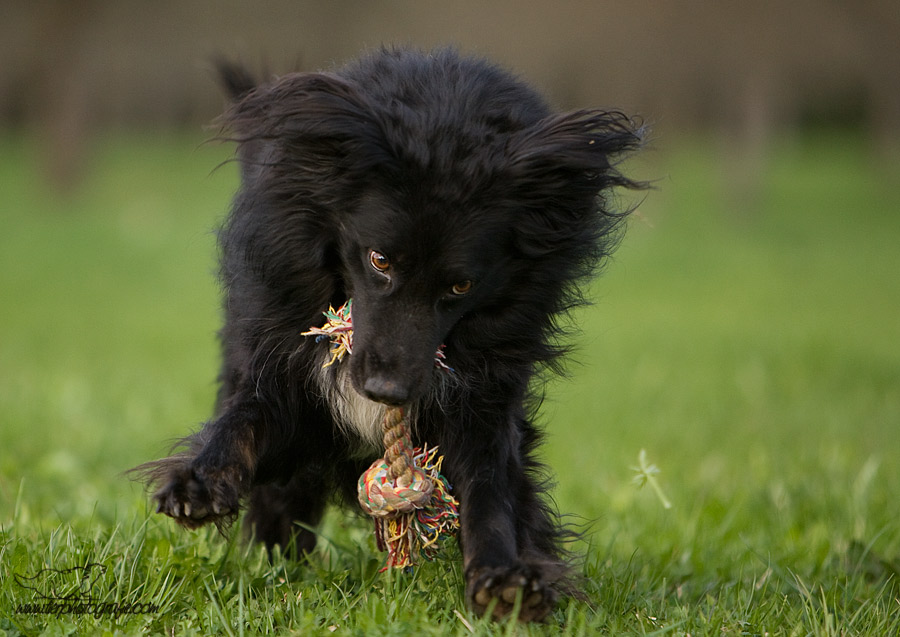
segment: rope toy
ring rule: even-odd
[[[421,555],[430,561],[436,554],[440,539],[454,534],[458,528],[458,502],[450,493],[450,485],[440,471],[443,457],[437,455],[437,447],[413,448],[403,408],[391,407],[386,410],[382,423],[385,453],[383,458],[375,461],[360,478],[358,484],[358,500],[363,510],[373,518],[378,549],[389,553],[384,569],[413,566]],[[313,327],[302,336],[315,336],[317,341],[331,339],[330,359],[322,366],[328,367],[352,353],[352,299],[348,301],[336,311],[331,306],[324,314],[326,321],[322,327]],[[445,362],[442,346],[435,354],[435,366],[449,373],[453,371]]]

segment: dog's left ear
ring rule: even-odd
[[[645,130],[643,124],[616,111],[580,110],[547,117],[533,126],[518,133],[508,145],[508,165],[511,179],[519,186],[529,187],[533,197],[557,199],[566,192],[575,197],[596,196],[609,187],[643,188],[643,184],[628,179],[616,169],[617,161],[642,146]]]
[[[635,189],[645,188],[646,184],[629,179],[617,169],[617,164],[627,155],[641,146],[644,136],[644,126],[618,112],[583,110],[548,117],[515,135],[508,144],[506,172],[500,181],[508,201],[515,202],[519,222],[515,224],[515,242],[519,250],[530,259],[564,257],[559,266],[582,262],[588,265],[609,252],[615,244],[616,229],[628,211],[611,210],[610,190],[616,187]]]

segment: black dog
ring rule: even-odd
[[[380,453],[380,415],[387,405],[405,405],[415,441],[438,445],[444,457],[443,469],[460,503],[460,534],[469,603],[480,613],[495,599],[494,615],[508,614],[520,589],[523,594],[522,620],[541,619],[550,611],[566,576],[561,524],[545,499],[543,473],[533,454],[540,437],[533,423],[536,374],[559,361],[561,314],[582,300],[577,285],[594,272],[615,243],[624,215],[609,210],[612,187],[641,187],[615,170],[613,160],[640,145],[642,130],[620,113],[590,109],[555,115],[533,90],[490,64],[445,49],[426,54],[405,50],[380,50],[336,72],[290,74],[258,87],[240,68],[223,67],[223,79],[235,102],[223,120],[238,145],[243,183],[220,236],[226,319],[221,334],[224,356],[217,416],[185,441],[184,452],[142,467],[156,490],[159,510],[189,528],[232,520],[244,500],[250,501],[246,520],[257,540],[303,551],[313,548],[315,535],[295,524],[316,525],[335,486],[353,493],[358,475]],[[353,298],[353,355],[323,370],[331,345],[300,335],[323,322],[322,311]],[[451,373],[434,368],[435,352],[442,344]]]

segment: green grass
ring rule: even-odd
[[[556,501],[588,533],[575,548],[583,557],[586,599],[564,601],[544,626],[493,624],[472,616],[464,607],[457,549],[411,573],[378,574],[382,562],[365,521],[332,510],[321,530],[320,547],[307,564],[265,559],[260,549],[209,530],[184,532],[151,511],[141,487],[121,478],[121,471],[163,453],[167,442],[207,418],[215,392],[217,308],[212,229],[226,207],[237,176],[233,165],[211,172],[228,152],[181,136],[121,136],[98,141],[83,185],[69,197],[54,194],[38,179],[34,146],[20,136],[0,137],[0,634],[398,634],[889,635],[900,630],[900,166],[879,164],[851,137],[825,137],[796,141],[774,150],[751,201],[729,189],[716,145],[698,140],[669,141],[637,167],[641,177],[662,177],[633,219],[628,237],[594,289],[597,304],[576,314],[582,329],[567,381],[552,381],[543,414],[549,435],[544,457],[557,473]],[[103,567],[90,590],[100,603],[153,604],[159,610],[131,615],[26,615],[15,610],[35,600],[18,577],[91,564]],[[652,488],[634,483],[641,449],[660,471],[653,477],[673,506],[667,510]],[[57,593],[73,592],[72,575],[57,584]]]

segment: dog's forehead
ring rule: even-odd
[[[504,215],[498,215],[495,209],[490,214],[479,204],[472,202],[460,203],[428,198],[424,192],[423,196],[402,198],[380,194],[373,194],[363,199],[352,217],[352,225],[357,242],[364,247],[380,250],[394,258],[404,257],[417,262],[442,260],[447,263],[455,263],[462,267],[468,262],[477,261],[489,247],[500,242],[508,226]]]

